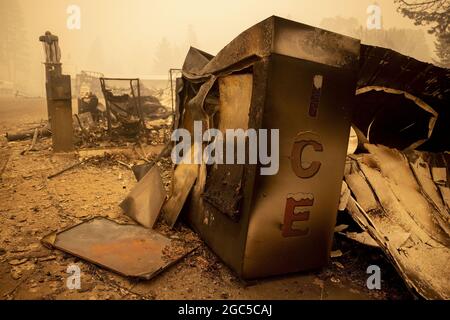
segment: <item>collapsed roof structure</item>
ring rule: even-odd
[[[352,123],[364,133],[371,143],[377,143],[400,149],[419,149],[437,152],[450,151],[450,129],[448,125],[450,121],[450,70],[432,65],[401,54],[390,49],[365,45],[361,45],[360,62],[358,77],[356,96],[353,110]]]

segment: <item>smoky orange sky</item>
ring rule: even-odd
[[[19,3],[23,17],[30,70],[29,76],[34,84],[30,91],[43,93],[43,49],[37,38],[47,30],[59,36],[62,55],[63,71],[73,75],[82,70],[100,71],[109,76],[142,76],[152,74],[157,47],[163,38],[182,51],[187,51],[189,44],[195,45],[205,51],[215,54],[225,45],[242,31],[256,23],[272,15],[276,15],[319,27],[322,19],[336,16],[356,18],[364,27],[368,16],[366,12],[368,6],[375,2],[364,0],[283,0],[273,1],[249,0],[79,0],[11,0]],[[383,28],[405,28],[426,30],[426,28],[414,26],[413,22],[397,12],[393,0],[377,0],[378,4],[381,8]],[[70,30],[65,26],[69,15],[66,11],[69,5],[78,5],[81,10],[81,29]],[[430,47],[429,60],[433,57],[433,38],[426,34],[426,41]],[[179,59],[174,62],[173,67],[180,67],[183,61]],[[197,43],[188,43],[193,33]],[[2,9],[7,8],[6,0],[0,0],[3,4]],[[4,27],[4,21],[0,21],[0,27]]]

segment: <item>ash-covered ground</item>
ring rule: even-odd
[[[49,180],[47,176],[79,160],[79,153],[55,154],[51,151],[51,138],[39,139],[35,150],[20,155],[29,146],[31,141],[7,142],[4,133],[33,127],[46,117],[46,99],[0,98],[0,161],[9,160],[0,180],[0,299],[234,299],[412,299],[401,279],[379,249],[359,244],[335,234],[334,250],[341,250],[342,255],[332,259],[326,268],[313,272],[294,274],[247,282],[241,280],[211,252],[195,233],[181,222],[174,231],[160,223],[155,230],[183,243],[199,245],[198,249],[153,279],[148,281],[126,278],[60,251],[48,249],[39,241],[50,232],[60,230],[96,216],[104,216],[121,223],[135,223],[124,215],[118,205],[125,197],[136,182],[132,171],[118,162],[135,163],[140,159],[138,153],[129,152],[108,157],[99,157]],[[381,269],[382,283],[381,290],[369,290],[366,285],[367,277],[366,270],[369,265],[378,265]],[[69,290],[66,284],[68,276],[67,269],[73,263],[81,268],[81,289]],[[153,145],[147,150],[156,155],[161,149],[162,145]],[[168,161],[159,162],[163,170]],[[345,216],[338,219],[349,222]]]

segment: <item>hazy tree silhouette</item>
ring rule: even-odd
[[[14,83],[17,90],[25,90],[29,77],[30,61],[28,53],[29,51],[29,44],[26,37],[26,31],[24,25],[22,10],[18,1],[0,1],[0,20],[2,23],[0,30],[0,79],[10,81]]]
[[[428,32],[436,36],[436,54],[439,60],[438,63],[446,67],[450,67],[450,32],[449,28],[450,14],[450,0],[394,0],[399,6],[397,10],[405,16],[413,20],[416,25],[428,26],[429,28]]]
[[[437,35],[437,39],[435,43],[436,47],[436,54],[439,60],[439,64],[448,68],[450,68],[450,32],[445,32],[447,33],[441,33]]]
[[[403,54],[408,55],[420,60],[430,60],[430,51],[425,39],[425,34],[422,30],[402,29],[393,28],[376,30],[369,30],[360,25],[357,19],[353,18],[345,18],[337,16],[339,17],[327,18],[323,19],[320,25],[323,28],[360,39],[365,44],[389,48],[399,52]]]
[[[174,54],[172,44],[164,37],[158,44],[156,48],[153,67],[153,72],[159,74],[166,74],[171,66],[172,68]]]
[[[89,51],[88,52],[86,62],[87,60],[88,64],[87,68],[92,71],[105,72],[106,61],[105,60],[104,48],[103,43],[100,37],[96,37],[91,46]]]
[[[197,35],[193,26],[191,25],[189,25],[187,31],[187,44],[188,48],[190,46],[197,47],[198,45],[198,40]]]
[[[335,17],[323,18],[319,26],[325,29],[343,34],[349,36],[354,37],[358,36],[358,31],[361,27],[361,26],[357,19],[353,17],[349,18],[339,16]]]
[[[167,38],[163,37],[158,44],[155,51],[154,60],[152,71],[154,73],[163,75],[167,73],[170,68],[181,68],[182,65],[189,48],[191,46],[198,47],[198,40],[197,35],[192,25],[188,25],[186,35],[186,40],[180,44],[176,45],[171,43]]]

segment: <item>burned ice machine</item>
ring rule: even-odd
[[[216,254],[243,278],[253,278],[319,268],[327,264],[331,248],[348,142],[352,101],[355,91],[360,45],[359,40],[273,16],[246,30],[226,46],[215,57],[191,47],[183,67],[183,83],[178,92],[178,104],[180,113],[179,126],[194,134],[194,121],[201,121],[203,130],[214,128],[224,133],[226,129],[241,129],[248,133],[248,129],[267,129],[269,153],[279,151],[278,170],[267,175],[261,175],[261,169],[267,167],[259,157],[256,164],[249,161],[256,143],[252,135],[246,134],[246,161],[232,164],[199,164],[197,178],[185,207],[189,222]],[[278,129],[278,139],[271,140],[271,132]],[[232,139],[224,134],[224,139]]]

